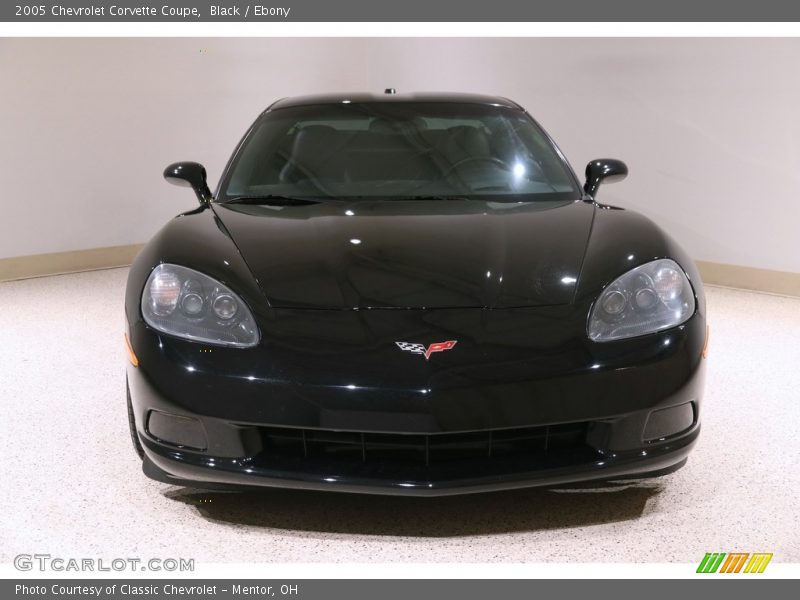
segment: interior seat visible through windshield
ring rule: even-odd
[[[574,177],[547,137],[526,114],[518,110],[480,105],[406,102],[356,105],[330,105],[293,107],[267,112],[252,130],[229,170],[221,198],[258,195],[325,196],[348,198],[386,198],[412,196],[506,197],[510,200],[561,199],[580,196]]]

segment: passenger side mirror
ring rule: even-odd
[[[163,174],[164,178],[170,183],[184,187],[191,187],[194,191],[201,205],[207,206],[213,197],[208,187],[206,177],[206,170],[201,164],[194,162],[178,162],[170,165],[166,168]]]
[[[585,193],[594,198],[596,194],[601,182],[612,183],[622,181],[628,174],[628,168],[624,162],[616,159],[597,159],[588,163],[585,171],[586,179],[584,186]]]

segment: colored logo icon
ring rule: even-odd
[[[773,553],[706,553],[695,572],[699,573],[763,573],[773,556]]]
[[[423,355],[427,361],[431,354],[446,351],[452,349],[456,344],[458,340],[449,340],[451,341],[438,342],[430,344],[427,348],[422,344],[406,342],[394,342],[402,351]]]

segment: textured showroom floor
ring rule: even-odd
[[[64,557],[188,557],[200,562],[297,561],[466,561],[697,562],[706,551],[774,551],[776,561],[800,561],[800,443],[800,300],[717,288],[707,290],[712,334],[703,434],[686,468],[659,480],[614,486],[522,491],[442,499],[406,499],[285,491],[233,494],[201,493],[146,480],[130,445],[124,406],[123,293],[126,268],[0,284],[0,396],[4,405],[0,421],[0,563],[19,553],[46,552]]]

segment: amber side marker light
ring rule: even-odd
[[[707,324],[706,331],[706,333],[705,340],[702,352],[702,357],[707,359],[710,336],[710,328]]]
[[[127,334],[124,334],[125,345],[128,357],[131,363],[135,367],[139,367],[139,361],[132,348],[128,338]]]

